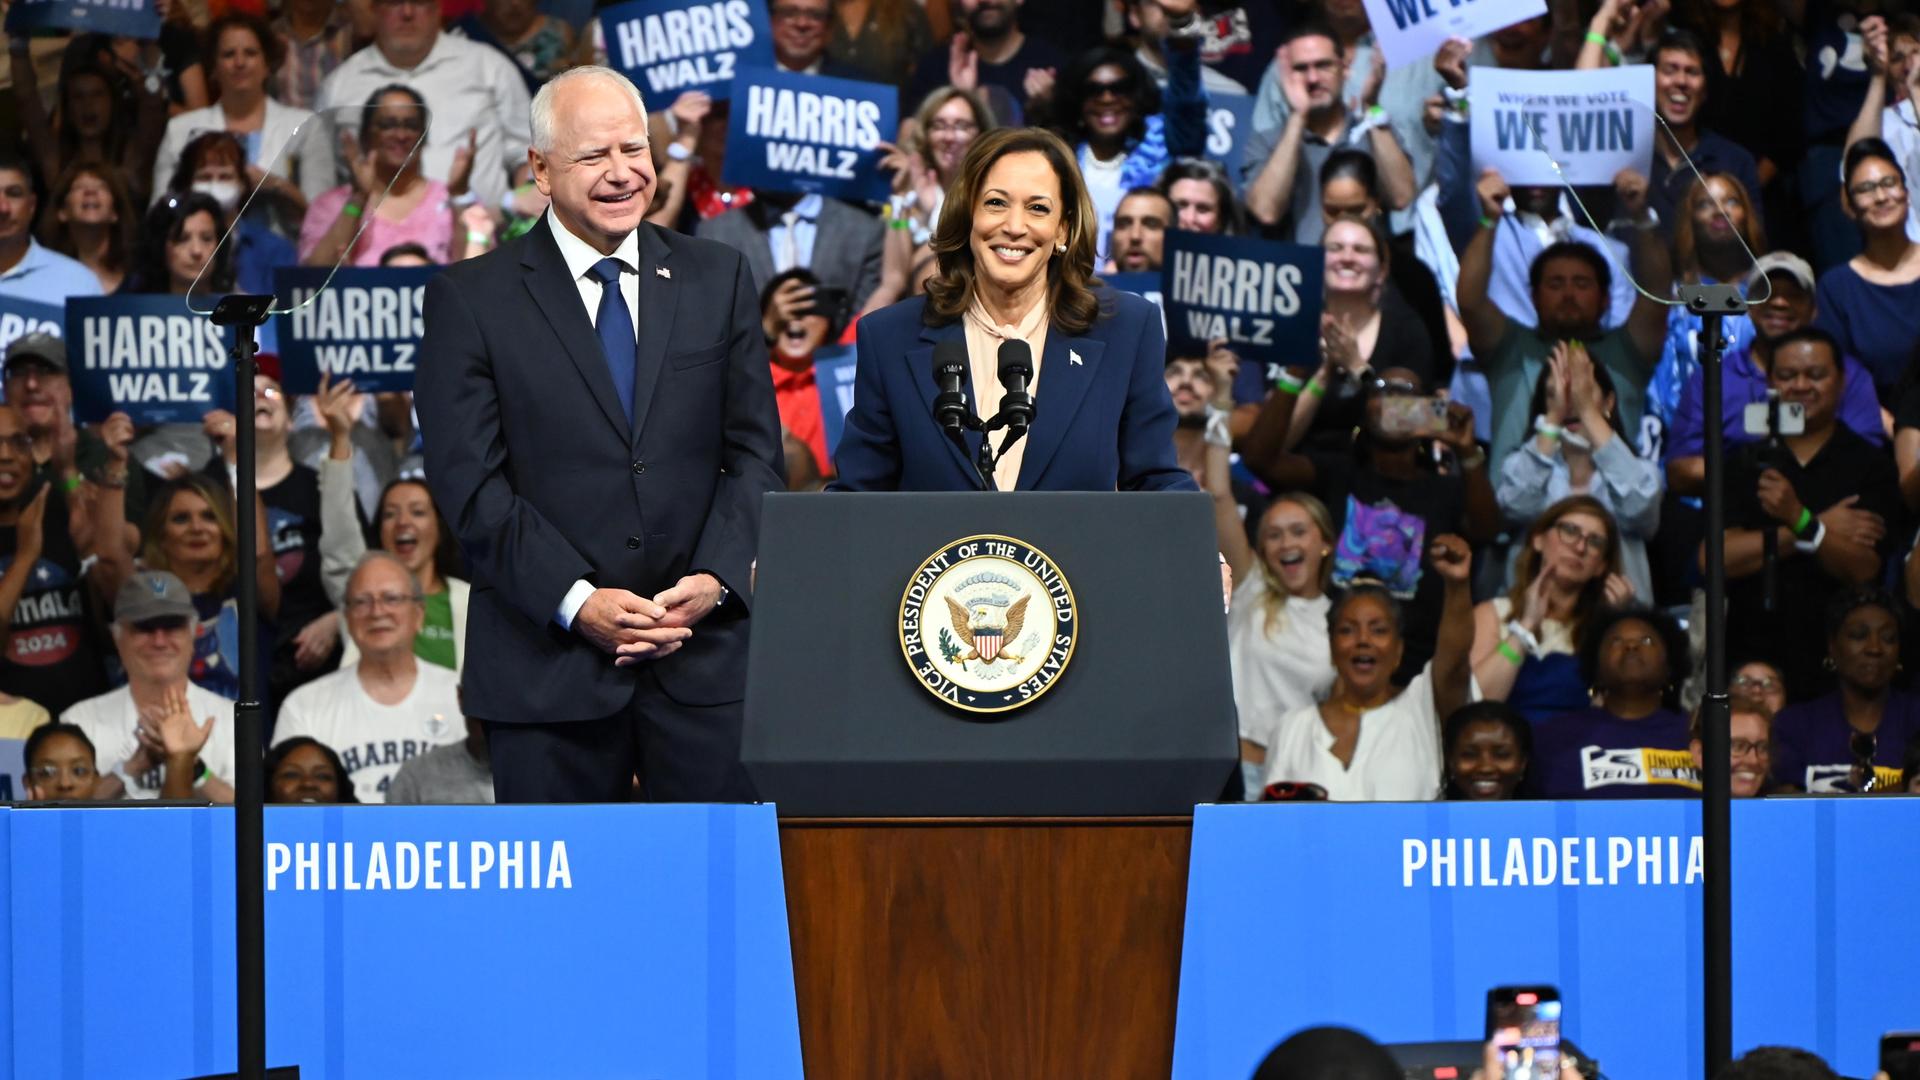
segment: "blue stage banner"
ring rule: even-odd
[[[609,64],[623,72],[641,88],[652,111],[667,110],[682,91],[701,90],[717,101],[728,99],[738,68],[774,65],[770,24],[765,5],[754,0],[633,0],[603,10],[600,15]]]
[[[279,268],[274,273],[274,291],[281,304],[295,309],[275,316],[284,390],[297,395],[317,392],[321,370],[351,379],[358,390],[372,392],[405,392],[414,389],[416,350],[423,332],[422,311],[425,285],[440,267],[341,268],[328,285],[326,268]]]
[[[298,1064],[303,1078],[536,1076],[801,1077],[801,1058],[775,814],[773,806],[615,805],[486,807],[269,807],[266,814],[268,1057],[273,1064]],[[192,1076],[235,1069],[232,813],[226,809],[148,807],[121,809],[17,809],[11,812],[12,1061],[19,1077]]]
[[[1244,360],[1277,361],[1298,366],[1317,366],[1320,317],[1323,299],[1325,254],[1322,248],[1243,237],[1217,236],[1173,230],[1166,232],[1161,276],[1169,338],[1227,339]]]
[[[135,424],[197,423],[209,409],[233,409],[234,386],[228,357],[228,336],[206,316],[189,311],[182,297],[162,294],[130,294],[105,297],[69,298],[65,313],[68,356],[76,419],[84,423],[100,422],[116,410],[127,412]]]
[[[1223,164],[1236,191],[1244,187],[1244,147],[1252,129],[1252,117],[1255,100],[1251,95],[1221,93],[1208,95],[1208,131],[1204,155]]]
[[[823,431],[829,455],[834,453],[845,426],[845,419],[853,404],[856,367],[856,349],[852,346],[840,346],[816,350],[814,361],[816,385],[822,413]]]
[[[878,166],[880,141],[891,138],[899,123],[898,91],[894,86],[786,72],[767,67],[742,71],[729,117],[728,146],[723,177],[727,184],[788,192],[815,193],[850,201],[884,201],[890,194],[890,178]]]
[[[64,312],[61,306],[38,303],[17,297],[0,294],[0,355],[17,338],[29,333],[40,332],[50,333],[56,336],[64,336]]]
[[[1498,985],[1540,983],[1559,986],[1565,1003],[1563,1033],[1615,1077],[1702,1077],[1703,1033],[1699,804],[1691,800],[1646,801],[1206,806],[1196,808],[1174,1056],[1175,1078],[1246,1078],[1271,1047],[1296,1029],[1322,1023],[1348,1024],[1388,1043],[1481,1039],[1486,991]],[[1824,1056],[1844,1075],[1872,1075],[1879,1033],[1913,1025],[1920,1012],[1920,988],[1882,976],[1888,959],[1920,949],[1920,927],[1886,919],[1886,897],[1920,889],[1920,799],[1798,800],[1734,804],[1735,1051],[1770,1042],[1804,1047]]]
[[[9,36],[22,35],[44,29],[64,29],[79,32],[94,32],[147,40],[158,39],[162,21],[152,0],[14,0],[6,18],[5,31]]]

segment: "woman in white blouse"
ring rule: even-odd
[[[1325,701],[1293,710],[1281,717],[1267,753],[1266,783],[1287,782],[1318,784],[1335,801],[1407,801],[1436,799],[1441,792],[1441,720],[1471,699],[1471,675],[1468,660],[1474,630],[1470,587],[1471,553],[1465,539],[1447,534],[1434,539],[1427,550],[1431,567],[1444,583],[1444,604],[1433,659],[1403,691],[1390,681],[1404,650],[1398,605],[1382,586],[1356,584],[1334,603],[1328,617],[1330,650],[1336,678]]]
[[[1254,543],[1250,543],[1230,486],[1226,447],[1208,446],[1206,488],[1213,497],[1220,548],[1237,582],[1229,612],[1229,642],[1235,701],[1238,708],[1242,766],[1248,798],[1257,799],[1261,789],[1260,776],[1275,725],[1285,713],[1321,700],[1332,684],[1334,675],[1325,628],[1329,601],[1326,592],[1333,565],[1331,555],[1335,532],[1329,512],[1318,498],[1301,492],[1278,495],[1261,517]]]

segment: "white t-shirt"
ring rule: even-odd
[[[119,773],[126,782],[126,799],[150,800],[160,797],[164,769],[155,767],[137,776],[127,776],[122,766],[139,750],[136,734],[139,716],[130,688],[124,687],[71,705],[59,719],[80,727],[95,746],[97,766],[102,773]],[[188,706],[196,722],[203,723],[213,717],[213,727],[199,757],[201,762],[214,776],[230,784],[235,780],[233,701],[188,682],[186,689]]]
[[[1441,791],[1441,756],[1439,722],[1432,696],[1431,663],[1401,693],[1381,707],[1363,713],[1350,767],[1344,766],[1331,752],[1334,740],[1315,705],[1305,705],[1282,716],[1268,750],[1265,782],[1310,782],[1323,786],[1334,801],[1424,801],[1437,799]]]
[[[1267,584],[1256,566],[1234,590],[1228,628],[1235,703],[1238,707],[1241,738],[1267,747],[1283,714],[1324,699],[1334,679],[1326,620],[1330,602],[1326,596],[1310,599],[1288,596],[1275,616],[1273,633],[1267,632]]]
[[[1883,109],[1882,135],[1907,175],[1909,185],[1915,184],[1920,168],[1920,122],[1916,122],[1914,103],[1909,100]],[[1910,201],[1908,227],[1909,239],[1920,243],[1920,206]]]
[[[466,731],[457,696],[458,678],[453,672],[432,663],[416,663],[416,680],[408,696],[396,705],[383,705],[370,697],[360,683],[357,664],[326,675],[293,691],[281,707],[273,738],[276,745],[296,736],[308,736],[337,751],[361,803],[384,803],[387,784],[405,761],[439,746],[464,740]]]

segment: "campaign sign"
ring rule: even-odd
[[[1564,1005],[1562,1033],[1613,1077],[1701,1078],[1704,1058],[1702,883],[1706,867],[1697,799],[1410,804],[1246,804],[1195,809],[1172,1076],[1180,1080],[1246,1079],[1273,1045],[1300,1028],[1321,1024],[1353,1026],[1385,1044],[1482,1039],[1486,991],[1500,985],[1545,984],[1559,987]],[[1920,890],[1920,798],[1736,800],[1732,820],[1734,1050],[1776,1043],[1811,1049],[1848,1076],[1871,1076],[1880,1032],[1913,1028],[1920,1013],[1920,985],[1883,976],[1888,959],[1920,950],[1920,923],[1887,917],[1886,898]]]
[[[845,426],[845,419],[854,404],[856,364],[856,350],[851,346],[817,349],[814,358],[816,384],[822,415],[824,436],[829,456],[835,452]]]
[[[1242,185],[1244,147],[1252,129],[1252,118],[1255,100],[1251,95],[1220,93],[1208,95],[1207,132],[1204,155],[1223,164],[1237,191]]]
[[[890,180],[878,166],[880,142],[898,128],[898,91],[894,86],[792,73],[764,68],[745,71],[739,77],[729,120],[728,145],[723,178],[727,184],[780,191],[820,194],[850,201],[884,201],[890,193]]]
[[[1163,335],[1169,338],[1161,276],[1159,272],[1125,272],[1100,275],[1100,280],[1116,290],[1135,294],[1151,301],[1159,311],[1162,323]]]
[[[1544,0],[1363,0],[1378,47],[1382,50],[1390,68],[1429,61],[1449,37],[1476,38],[1547,13]],[[1477,85],[1481,69],[1475,68],[1474,80]]]
[[[162,21],[152,0],[14,0],[5,22],[5,30],[8,36],[24,35],[42,29],[65,29],[77,32],[95,32],[147,40],[159,38]]]
[[[189,311],[182,297],[163,294],[128,294],[105,297],[69,298],[66,307],[66,337],[76,419],[84,423],[99,422],[116,411],[125,411],[136,424],[197,423],[209,409],[233,409],[234,391],[227,335],[206,316]]]
[[[774,806],[655,804],[547,806],[271,806],[264,819],[267,1058],[298,1067],[303,1080],[361,1077],[802,1077],[799,1030]],[[5,908],[16,991],[0,1035],[16,1077],[184,1077],[235,1070],[234,813],[225,807],[0,810],[14,889]],[[169,973],[164,994],[153,983],[160,971]]]
[[[1496,167],[1510,185],[1548,185],[1612,185],[1616,174],[1627,167],[1650,173],[1654,133],[1654,79],[1652,66],[1637,65],[1601,70],[1523,71],[1476,66],[1470,96],[1471,142],[1475,169]]]
[[[379,268],[343,267],[328,282],[326,268],[279,268],[274,273],[274,294],[291,310],[276,315],[284,391],[295,394],[317,393],[321,371],[352,380],[357,390],[371,392],[402,392],[414,389],[417,347],[423,333],[424,285],[440,267]]]
[[[1169,229],[1165,236],[1161,286],[1169,338],[1226,339],[1244,360],[1279,360],[1293,364],[1318,364],[1319,325],[1324,287],[1324,251],[1317,247],[1242,237],[1216,236]]]
[[[666,109],[682,91],[701,90],[717,101],[728,99],[737,70],[748,66],[769,67],[774,63],[770,25],[765,6],[757,0],[635,0],[602,10],[600,15],[609,64],[623,72],[641,88],[655,111]]]
[[[0,355],[17,338],[29,333],[42,332],[64,337],[63,311],[60,306],[40,303],[0,293]]]

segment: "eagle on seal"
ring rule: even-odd
[[[1019,664],[1023,658],[1003,647],[1019,639],[1023,627],[1029,596],[1022,596],[1002,613],[996,606],[989,604],[975,604],[971,611],[950,597],[945,598],[954,632],[969,648],[968,653],[957,660],[962,664],[975,659],[990,663],[1002,657]]]

